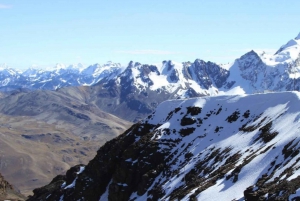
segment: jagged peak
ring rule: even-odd
[[[4,63],[2,64],[0,64],[0,70],[10,69],[11,68],[8,64]]]
[[[170,60],[166,61],[165,59],[162,63],[162,74],[166,74],[173,69],[174,69],[175,64]]]
[[[193,62],[196,63],[207,63],[203,60],[198,58]]]
[[[254,57],[258,59],[260,59],[259,55],[260,54],[253,50],[250,51],[240,57],[240,59],[244,59],[248,57]]]
[[[297,37],[296,36],[295,40],[300,40],[300,32]]]
[[[165,60],[162,62],[163,64],[174,65],[172,60],[167,60],[169,61]]]

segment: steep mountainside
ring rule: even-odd
[[[41,91],[37,90],[32,92],[15,91],[0,100],[0,172],[26,195],[32,193],[32,189],[45,184],[55,175],[63,173],[72,166],[81,163],[86,163],[95,156],[95,151],[107,141],[119,135],[132,124],[109,114],[104,112],[92,104],[86,104],[84,100],[84,90],[73,97],[54,91]],[[70,88],[69,93],[72,93]]]
[[[28,200],[58,200],[62,201],[81,200],[97,201],[106,200],[120,201],[125,200],[202,200],[298,200],[300,196],[300,141],[299,137],[300,125],[300,93],[294,92],[275,93],[237,96],[220,96],[168,101],[164,102],[157,107],[156,111],[143,121],[133,126],[120,136],[108,142],[98,150],[96,157],[86,165],[78,165],[68,170],[66,174],[55,177],[49,185],[34,190],[34,196]]]

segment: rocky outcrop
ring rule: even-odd
[[[4,181],[4,177],[0,174],[0,195],[2,196],[7,194],[7,190],[9,189],[13,189],[11,185],[5,180]]]
[[[52,180],[48,186],[33,190],[34,194],[28,201],[41,200],[58,200],[62,197],[66,200],[76,200],[82,198],[83,195],[86,200],[99,200],[99,198],[106,190],[109,185],[109,200],[128,200],[131,194],[136,191],[141,195],[145,193],[153,181],[154,178],[163,170],[164,158],[164,154],[158,152],[158,143],[149,141],[152,136],[151,131],[155,126],[147,124],[144,125],[136,124],[122,135],[107,143],[99,149],[96,156],[85,168],[84,172],[77,175],[79,168],[84,165],[76,166],[70,169],[65,176],[58,176]],[[77,184],[69,188],[74,181]],[[137,137],[141,140],[136,141]],[[87,188],[84,186],[90,186]],[[81,190],[86,189],[86,191]]]
[[[17,201],[21,201],[25,200],[25,196],[21,195],[18,191],[16,191],[12,185],[4,179],[4,178],[0,173],[0,200],[6,200]]]

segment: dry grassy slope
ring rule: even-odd
[[[83,94],[72,90],[73,96],[53,91],[36,91],[28,93],[18,93],[0,99],[0,171],[5,177],[10,182],[16,186],[26,195],[31,194],[31,190],[39,186],[45,185],[52,178],[58,174],[63,173],[72,166],[81,163],[85,164],[95,156],[95,151],[108,140],[114,138],[132,124],[102,111],[90,104],[84,103],[84,98],[80,97]]]
[[[71,90],[68,88],[63,88],[58,90],[59,92],[77,99],[94,105],[104,111],[117,116],[123,119],[133,122],[137,122],[143,119],[151,113],[152,113],[158,104],[166,100],[173,99],[175,94],[168,94],[160,91],[159,96],[156,91],[147,90],[146,96],[144,93],[138,93],[138,91],[135,87],[131,86],[126,87],[117,85],[113,85],[109,87],[103,85],[101,82],[97,84],[90,87],[72,87]]]
[[[0,92],[0,99],[5,97],[5,94],[2,92]]]

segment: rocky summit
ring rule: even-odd
[[[134,125],[120,136],[108,142],[98,150],[97,155],[86,165],[80,164],[69,169],[66,174],[55,177],[48,185],[34,190],[34,194],[28,201],[42,200],[55,201],[86,200],[90,201],[103,200],[120,201],[125,200],[196,200],[206,201],[217,200],[300,200],[300,194],[300,93],[294,92],[283,92],[262,94],[206,97],[180,100],[165,101],[157,107],[156,111],[140,122]]]

